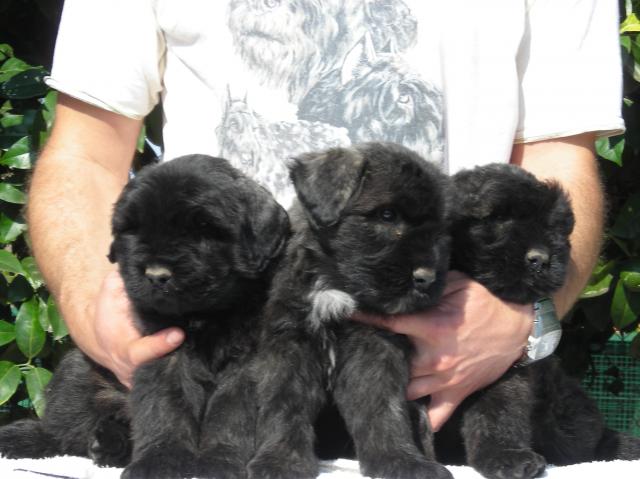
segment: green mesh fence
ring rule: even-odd
[[[606,424],[613,429],[630,433],[640,437],[640,361],[632,358],[629,353],[632,335],[626,335],[623,340],[619,335],[615,335],[608,341],[604,350],[600,353],[593,355],[593,368],[583,381],[584,386],[597,403],[599,408],[605,417]]]

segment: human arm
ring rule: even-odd
[[[127,181],[141,122],[88,104],[60,93],[56,112],[56,118],[51,136],[38,160],[30,186],[27,218],[34,255],[48,287],[53,295],[75,343],[94,360],[113,371],[124,384],[129,385],[134,368],[143,362],[165,354],[176,347],[182,340],[182,332],[173,328],[142,339],[133,326],[131,309],[116,268],[106,259],[111,239],[110,222],[113,204]]]
[[[423,314],[385,318],[366,318],[370,322],[408,336],[413,340],[416,352],[412,365],[412,380],[407,391],[410,399],[430,395],[429,416],[433,428],[438,430],[465,397],[499,378],[522,355],[532,325],[532,306],[511,304],[498,299],[478,283],[457,272],[450,272],[444,297],[435,308]],[[587,280],[598,256],[603,219],[603,201],[596,161],[592,146],[595,135],[587,133],[576,136],[514,146],[512,162],[528,170],[541,179],[553,179],[561,184],[571,198],[576,218],[576,225],[571,237],[572,251],[568,275],[564,285],[554,297],[560,316],[567,313]]]

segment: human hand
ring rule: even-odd
[[[416,314],[378,317],[357,313],[353,319],[408,336],[414,344],[415,352],[411,367],[412,378],[408,387],[407,396],[411,400],[430,395],[431,400],[427,410],[433,431],[439,430],[460,403],[470,394],[492,383],[505,373],[522,355],[532,326],[532,310],[530,305],[518,305],[501,301],[481,285],[460,272],[452,271],[447,275],[447,286],[438,305],[428,311]]]
[[[95,319],[93,324],[97,347],[92,351],[85,351],[88,355],[113,372],[121,383],[130,388],[134,370],[143,363],[163,356],[178,347],[184,341],[184,332],[178,328],[168,328],[148,336],[142,336],[134,326],[134,315],[132,306],[126,293],[123,281],[118,272],[110,272],[105,278],[98,296],[95,312]]]

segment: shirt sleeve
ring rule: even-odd
[[[594,0],[529,0],[526,21],[526,31],[518,53],[517,66],[521,81],[519,119],[516,134],[516,142],[527,142],[568,136],[586,132],[596,132],[598,136],[609,136],[624,132],[624,122],[621,115],[622,97],[622,74],[619,43],[617,2]]]
[[[93,105],[136,119],[143,118],[157,104],[162,87],[162,75],[164,60],[164,39],[157,26],[152,0],[66,0],[64,6],[55,49],[52,73],[45,81],[52,88]]]

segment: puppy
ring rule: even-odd
[[[58,365],[46,389],[46,406],[44,416],[39,420],[30,419],[20,420],[0,428],[0,455],[10,458],[39,458],[66,455],[91,457],[95,463],[101,466],[123,467],[129,462],[131,455],[128,397],[127,390],[110,371],[93,362],[79,350],[70,350]]]
[[[488,478],[533,478],[543,473],[547,462],[559,465],[596,460],[640,457],[640,440],[606,429],[595,404],[581,388],[578,382],[563,372],[556,358],[550,357],[525,367],[511,369],[497,382],[467,399],[436,437],[439,459],[446,463],[466,462]],[[542,182],[521,168],[507,164],[492,164],[456,174],[453,179],[454,197],[452,219],[452,268],[464,272],[482,284],[502,300],[525,305],[549,296],[563,285],[569,261],[570,249],[569,236],[573,229],[574,219],[568,198],[559,185],[552,182]],[[464,443],[465,458],[460,441]]]
[[[119,437],[105,420],[113,417],[126,423],[130,417],[133,444],[132,461],[122,474],[126,478],[242,477],[253,448],[255,425],[255,401],[248,365],[254,354],[262,310],[267,293],[273,265],[283,250],[289,230],[287,214],[264,189],[235,170],[225,160],[195,154],[145,169],[126,186],[114,209],[110,260],[116,261],[136,314],[136,326],[145,336],[172,325],[184,329],[187,338],[178,349],[164,357],[141,366],[136,372],[129,396],[111,375],[77,353],[63,363],[52,381],[45,416],[41,422],[30,422],[11,429],[11,436],[22,442],[22,431],[39,429],[62,443],[60,453],[88,455],[98,430],[98,442]],[[111,399],[120,406],[112,413],[103,405]],[[108,445],[97,444],[101,451],[113,449]],[[3,449],[8,436],[1,433]]]
[[[432,461],[433,452],[423,407],[406,400],[411,347],[407,338],[348,320],[355,310],[382,315],[416,312],[434,304],[440,297],[448,264],[448,237],[446,231],[446,176],[409,149],[394,144],[371,143],[303,155],[291,162],[290,173],[299,201],[291,210],[293,235],[281,267],[276,274],[265,313],[265,329],[261,339],[256,370],[259,399],[257,454],[249,465],[249,478],[316,478],[318,467],[314,451],[314,422],[321,407],[331,400],[336,404],[353,439],[363,475],[382,478],[451,478],[446,468]]]

